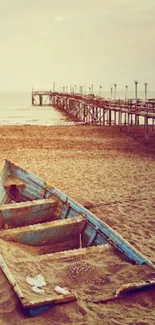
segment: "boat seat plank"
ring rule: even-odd
[[[44,245],[40,247],[36,247],[38,255],[41,256],[41,255],[45,255],[53,253],[66,251],[71,250],[79,249],[80,245],[80,236],[79,234],[74,237],[68,240],[54,244],[48,245]]]
[[[73,238],[74,238],[81,233],[85,223],[85,218],[82,216],[78,216],[73,219],[57,220],[45,223],[17,228],[4,230],[0,231],[0,238],[4,240],[16,242],[27,245],[36,246],[50,245],[62,242],[64,242]]]
[[[18,187],[19,186],[24,187],[26,185],[24,181],[23,180],[18,178],[14,176],[10,176],[5,180],[4,185],[5,188],[9,188],[10,186],[15,185]]]
[[[51,198],[47,199],[38,200],[23,202],[7,204],[4,204],[0,206],[0,229],[6,229],[19,227],[31,225],[43,222],[48,222],[52,220],[56,219],[55,214],[54,214],[56,210],[57,206],[57,202]]]

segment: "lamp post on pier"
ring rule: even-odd
[[[125,85],[125,90],[126,88],[125,93],[125,98],[127,101],[128,93],[128,87],[129,86]]]
[[[102,86],[100,84],[99,89],[99,97],[101,97],[102,90]]]
[[[34,105],[34,95],[33,97],[34,88],[32,86],[32,100],[31,98],[32,102],[32,105]]]
[[[148,83],[146,82],[144,83],[145,89],[145,102],[147,99],[147,91]]]
[[[53,92],[55,92],[55,82],[53,82]]]
[[[134,81],[135,85],[135,98],[137,101],[138,97],[138,81],[136,80]]]
[[[93,83],[91,86],[91,92],[93,95],[94,92],[93,87]]]
[[[115,82],[114,87],[114,99],[116,99],[116,92],[117,84]]]
[[[110,88],[111,100],[113,96],[113,87]]]
[[[79,92],[82,96],[83,92],[83,88],[84,87],[80,86],[80,91]]]

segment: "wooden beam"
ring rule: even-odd
[[[115,301],[117,299],[121,299],[121,298],[125,299],[125,296],[129,294],[133,293],[140,290],[150,289],[154,287],[155,287],[155,279],[149,279],[145,281],[140,281],[140,282],[124,284],[115,292],[111,295],[111,296],[100,299],[95,300],[91,299],[87,299],[86,301],[89,302],[96,303],[94,304],[106,303]]]
[[[17,185],[15,186],[25,187],[25,185],[26,185],[24,181],[18,178],[13,176],[9,176],[6,180],[4,184],[4,186],[6,189],[10,188],[11,185]]]
[[[145,119],[145,138],[148,142],[149,135],[148,137],[148,117],[146,114]]]
[[[57,304],[71,302],[77,300],[77,294],[75,293],[71,293],[67,295],[58,294],[50,295],[49,298],[44,299],[38,298],[38,300],[31,300],[33,301],[24,300],[22,303],[23,307],[26,309],[34,307],[38,307],[47,305],[52,304]]]
[[[2,255],[0,253],[0,266],[2,270],[9,282],[17,296],[21,302],[24,308],[27,309],[31,307],[36,307],[48,305],[53,304],[57,304],[69,302],[77,300],[77,294],[75,293],[70,293],[66,295],[60,294],[55,294],[57,293],[51,294],[47,299],[47,295],[46,298],[37,297],[39,298],[36,300],[29,301],[24,295],[17,282],[11,272],[11,271],[7,265]]]
[[[69,240],[80,234],[83,228],[85,223],[85,219],[82,215],[78,217],[74,217],[73,219],[57,220],[41,224],[34,225],[18,228],[11,229],[0,231],[0,238],[9,241],[18,242],[22,244],[34,246],[38,246],[51,245]]]
[[[43,254],[51,254],[53,253],[66,251],[78,249],[80,246],[80,238],[81,238],[80,234],[79,234],[74,237],[68,240],[54,244],[49,245],[45,245],[37,247],[36,248],[36,254],[42,255]]]
[[[0,206],[0,229],[3,229],[19,227],[31,225],[43,222],[47,222],[56,219],[55,215],[54,217],[54,213],[56,210],[57,206],[57,202],[50,198],[48,199],[37,200],[31,201],[23,202],[8,204],[4,204]]]
[[[95,254],[102,253],[104,257],[104,253],[107,254],[112,254],[110,253],[114,251],[114,248],[109,244],[104,244],[102,245],[94,246],[90,247],[67,250],[54,253],[49,253],[49,254],[32,256],[28,257],[28,261],[34,261],[34,260],[39,263],[44,263],[47,259],[50,261],[60,260],[61,261],[67,259],[81,257],[86,255],[87,256],[90,254]],[[24,263],[27,262],[27,258],[25,257],[21,257],[19,261]]]
[[[155,285],[155,279],[150,279],[146,281],[142,281],[134,283],[123,284],[116,292],[115,297],[119,297],[121,296],[129,293],[132,292],[142,289],[151,288],[149,287],[154,287]]]
[[[0,265],[1,269],[5,275],[12,287],[16,293],[18,297],[21,301],[24,299],[24,296],[17,282],[13,276],[4,259],[2,255],[0,253]]]

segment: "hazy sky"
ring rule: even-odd
[[[155,0],[36,0],[0,0],[0,90],[19,90],[28,90],[32,88],[48,89],[52,87],[52,82],[55,81],[57,85],[88,84],[102,85],[104,89],[108,89],[115,81],[118,85],[118,88],[123,89],[125,84],[133,88],[133,80],[138,79],[142,88],[145,81],[148,81],[151,89],[155,89],[155,75],[154,71],[155,61]]]

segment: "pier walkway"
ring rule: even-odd
[[[125,129],[128,134],[132,131],[134,138],[136,138],[140,126],[144,126],[144,135],[146,140],[148,140],[150,135],[152,135],[154,130],[155,110],[155,99],[149,99],[144,101],[139,99],[135,100],[131,99],[124,100],[120,99],[109,99],[98,97],[94,95],[83,95],[75,93],[64,93],[48,91],[32,91],[32,105],[39,106],[52,106],[64,112],[75,120],[80,122],[84,124],[99,125],[117,125],[120,127],[120,131],[125,128]]]

